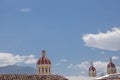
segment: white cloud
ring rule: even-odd
[[[106,74],[107,72],[107,66],[109,62],[108,60],[108,62],[102,61],[94,61],[93,64],[96,69],[97,73],[98,76],[102,74],[100,73],[102,73]],[[74,68],[76,67],[80,69],[80,70],[86,72],[84,73],[88,73],[88,70],[90,66],[90,62],[85,61],[81,63],[71,67]],[[119,58],[120,57],[114,56],[111,58],[114,60]],[[118,66],[116,66],[117,70],[117,72],[120,72],[120,67]]]
[[[67,69],[71,69],[73,66],[73,64],[70,64],[67,68]]]
[[[14,65],[20,63],[31,64],[36,63],[36,60],[34,55],[25,56],[15,55],[11,53],[0,53],[0,66]]]
[[[89,66],[90,66],[89,62],[85,61],[86,62],[83,62],[79,64],[76,65],[76,67],[83,68],[81,69],[88,70]]]
[[[96,61],[94,63],[95,69],[96,67],[97,72],[104,72],[105,73],[107,69],[106,69],[108,62]],[[75,66],[80,68],[88,71],[89,67],[90,67],[90,63],[86,61],[84,62],[83,62],[79,64],[78,64]]]
[[[120,58],[117,56],[113,56],[112,59],[115,60]]]
[[[97,76],[100,76],[102,73],[105,74],[107,73],[107,64],[110,62],[100,61],[94,61],[93,64],[96,69],[97,73]],[[88,70],[90,66],[90,62],[86,61],[85,61],[81,63],[76,65],[70,64],[69,66],[70,70],[72,68],[79,68],[78,71],[79,71],[81,72],[79,73],[84,74],[88,73]],[[92,77],[89,77],[78,75],[80,76],[69,76],[65,77],[68,78],[70,80],[91,80],[95,79]],[[117,72],[120,72],[120,67],[116,66],[117,68]],[[118,59],[118,57],[115,57],[113,55],[112,59],[114,57],[116,59]],[[80,70],[81,70],[82,71],[80,71]]]
[[[33,10],[30,8],[23,8],[18,11],[22,12],[31,12]]]
[[[36,63],[37,59],[36,60],[34,55],[29,55],[26,60],[25,63],[28,64],[32,64]]]
[[[69,60],[65,59],[61,59],[61,62],[67,62]]]
[[[97,48],[102,49],[115,51],[120,50],[120,28],[112,28],[112,31],[108,31],[105,33],[91,34],[87,34],[83,35],[83,38],[82,38],[85,43],[85,46],[88,46]]]
[[[95,78],[91,77],[79,76],[67,76],[66,78],[70,80],[93,80]]]
[[[94,65],[96,68],[97,72],[101,71],[105,73],[107,70],[107,66],[108,62],[96,61],[95,60]]]
[[[84,71],[79,72],[83,74],[86,72]]]

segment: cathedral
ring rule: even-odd
[[[89,77],[96,77],[96,70],[94,66],[93,67],[93,62],[91,62],[91,66],[89,68],[89,73],[88,71]]]
[[[69,80],[63,77],[63,76],[51,74],[51,63],[50,59],[46,56],[46,51],[44,50],[43,49],[41,57],[39,58],[36,64],[36,70],[37,70],[35,74],[0,74],[0,80]]]
[[[37,74],[40,75],[50,75],[51,73],[51,63],[50,59],[46,56],[46,51],[44,50],[42,51],[42,55],[38,60],[36,66],[37,70]]]
[[[116,65],[112,62],[112,58],[110,56],[109,63],[105,66],[107,66],[107,74],[113,74],[117,73]],[[88,71],[89,77],[96,77],[97,71],[96,73],[96,69],[93,65],[93,62],[91,62],[91,66],[90,66]]]
[[[117,73],[116,66],[112,61],[112,60],[111,56],[108,64],[107,67],[107,72],[108,74],[112,74]]]
[[[109,63],[107,65],[107,74],[100,77],[93,79],[96,80],[120,80],[120,73],[117,73],[116,65],[112,62],[112,58],[110,57]]]

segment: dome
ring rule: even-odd
[[[46,57],[46,51],[44,49],[42,52],[42,57],[39,58],[37,62],[37,65],[44,64],[51,64],[51,63],[50,59]]]
[[[90,66],[89,71],[96,71],[95,67],[94,66]]]
[[[44,64],[51,64],[51,60],[50,62],[49,58],[45,57],[43,57],[39,58],[39,60],[37,61],[37,65]]]
[[[95,67],[93,66],[93,62],[91,62],[91,66],[89,67],[89,71],[96,71]]]
[[[110,62],[107,66],[107,68],[115,68],[116,67],[114,63]]]
[[[112,63],[112,60],[110,56],[110,61],[107,66],[107,68],[115,68],[116,67],[114,63]]]

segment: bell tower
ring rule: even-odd
[[[46,51],[44,50],[42,51],[42,55],[38,60],[36,66],[37,70],[37,74],[40,75],[50,75],[51,73],[51,60],[50,62],[49,58],[46,57]]]
[[[112,57],[110,57],[109,60],[109,62],[107,66],[107,72],[108,74],[112,74],[117,73],[116,65],[112,62]]]
[[[89,77],[96,77],[96,70],[94,66],[93,67],[93,62],[91,62],[91,66],[89,68],[89,73],[88,71]]]

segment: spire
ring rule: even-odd
[[[91,66],[89,68],[89,76],[92,77],[96,77],[96,70],[94,66],[93,67],[93,62],[91,60],[90,64]]]
[[[90,62],[91,66],[93,66],[93,62],[92,61]]]
[[[42,57],[45,57],[46,55],[46,51],[44,50],[42,50]]]
[[[112,57],[110,57],[110,62],[112,62]]]
[[[112,57],[110,57],[109,60],[109,62],[107,66],[107,72],[108,74],[112,74],[117,73],[117,71],[116,67],[114,63],[112,63]]]

